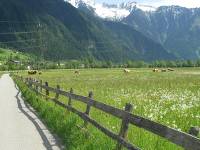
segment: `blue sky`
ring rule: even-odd
[[[110,4],[114,3],[118,3],[125,2],[134,1],[140,3],[140,4],[144,4],[151,5],[156,7],[164,5],[177,5],[190,8],[200,7],[200,0],[96,0],[96,2],[98,2],[103,3],[101,2],[112,3]]]

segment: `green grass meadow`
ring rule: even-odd
[[[71,87],[74,89],[74,93],[87,96],[89,91],[93,91],[95,100],[111,105],[118,108],[123,109],[126,103],[131,103],[134,107],[132,113],[136,114],[171,127],[181,131],[188,132],[189,128],[193,126],[200,126],[200,68],[185,68],[181,69],[177,69],[173,72],[161,72],[155,73],[150,69],[131,69],[131,73],[124,74],[123,69],[94,69],[80,70],[80,75],[74,74],[74,70],[55,70],[43,71],[41,75],[29,76],[26,71],[19,74],[27,78],[27,76],[43,80],[43,82],[48,81],[50,86],[55,88],[58,83],[64,90],[69,91]],[[77,128],[71,128],[70,136],[75,136],[77,141],[71,139],[63,138],[65,143],[70,141],[74,147],[67,147],[70,149],[98,149],[102,150],[107,149],[111,150],[115,148],[115,142],[90,125],[89,125],[88,130],[91,134],[89,138],[79,133],[83,133]],[[176,150],[183,149],[162,138],[144,130],[131,125],[128,132],[128,141],[142,149],[153,150]],[[118,119],[93,108],[91,109],[91,117],[114,132],[118,133],[122,122]],[[75,118],[76,125],[82,125],[83,121],[73,114],[69,113],[61,113],[65,119],[65,123],[70,121],[70,118]],[[79,102],[72,101],[72,105],[83,112],[86,110],[86,105]],[[60,100],[67,103],[67,97],[60,97]],[[63,119],[60,118],[61,122],[57,121],[58,124],[63,124]],[[81,136],[80,137],[76,137],[75,133]],[[25,86],[20,86],[25,90]],[[32,95],[32,101],[35,97]],[[29,96],[31,94],[29,90]],[[62,109],[56,107],[56,109]]]
[[[14,52],[8,49],[6,49],[0,48],[0,61],[4,62],[5,61],[10,57],[12,56],[13,59],[20,60],[25,61],[23,60],[27,60],[31,57],[28,55],[26,55],[20,52]]]

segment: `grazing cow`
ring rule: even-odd
[[[170,68],[168,68],[168,71],[176,71],[174,69]]]
[[[74,73],[79,75],[81,73],[77,70],[75,71],[74,72]]]
[[[159,69],[155,69],[157,68],[153,69],[153,72],[159,72]]]
[[[132,72],[128,69],[124,69],[124,73],[129,73]]]
[[[35,70],[32,70],[28,71],[28,74],[31,75],[36,75],[37,73],[37,71]]]
[[[167,72],[167,70],[165,69],[160,70],[163,72]]]

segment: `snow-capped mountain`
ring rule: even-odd
[[[154,7],[149,5],[139,4],[137,2],[132,1],[125,3],[125,2],[120,4],[120,8],[125,9],[130,11],[128,12],[131,12],[135,9],[137,8],[142,10],[145,11],[155,11],[157,8]]]
[[[80,4],[87,4],[85,5],[90,6],[94,7],[95,5],[95,1],[93,0],[65,0],[67,1],[75,7],[78,8]]]
[[[145,11],[152,11],[156,9],[150,6],[138,4],[135,2],[131,2],[116,4],[99,3],[95,3],[95,1],[93,0],[66,0],[70,3],[71,3],[74,7],[79,8],[79,6],[83,4],[91,9],[92,8],[96,14],[97,15],[102,18],[112,20],[120,20],[128,16],[132,11],[133,10],[137,8],[141,9]]]
[[[136,30],[141,32],[148,37],[161,44],[170,52],[175,53],[178,57],[186,59],[195,59],[200,58],[200,43],[199,45],[200,37],[200,12],[200,8],[188,8],[177,6],[160,6],[156,11],[150,12],[145,12],[141,10],[135,10],[127,17],[122,20],[122,22],[134,27]]]

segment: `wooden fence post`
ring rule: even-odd
[[[33,84],[33,87],[36,91],[36,85],[33,83],[36,83],[36,79],[34,79],[32,80]]]
[[[42,80],[40,80],[40,91],[42,94]]]
[[[189,135],[190,134],[194,136],[197,137],[200,131],[200,128],[198,127],[191,127],[189,131]]]
[[[37,79],[36,82],[36,86],[35,87],[37,95],[39,93],[39,89],[38,84],[39,83]]]
[[[30,87],[30,78],[27,78],[27,82],[29,89]]]
[[[32,89],[32,78],[29,78],[30,89],[31,87]]]
[[[71,106],[72,104],[72,100],[71,95],[69,97],[68,106],[72,107]],[[71,87],[70,91],[70,95],[71,94],[73,94],[73,89]]]
[[[119,136],[125,139],[126,139],[128,130],[129,122],[128,118],[126,117],[128,116],[124,116],[123,120],[122,121],[121,128],[119,134]],[[125,107],[125,111],[129,113],[131,112],[133,107],[132,106],[132,105],[127,103]],[[116,150],[121,150],[122,148],[122,144],[118,142],[116,148]]]
[[[89,116],[91,106],[90,105],[88,101],[85,114]],[[93,97],[93,92],[89,92],[88,96],[91,100]],[[87,128],[88,123],[85,119],[84,123],[84,127]]]
[[[200,128],[196,127],[191,127],[189,130],[189,134],[193,136],[197,137],[200,131]],[[187,150],[186,148],[185,150]]]
[[[23,78],[24,77],[20,76],[22,82],[23,82]]]
[[[27,86],[27,80],[29,79],[25,78],[25,83]]]
[[[59,98],[59,93],[56,93],[55,98],[57,101]],[[57,85],[56,89],[59,91],[60,89],[60,85]]]
[[[49,92],[48,88],[47,90],[46,88],[46,100],[48,100]],[[45,82],[45,86],[48,87],[49,86],[48,82]]]

